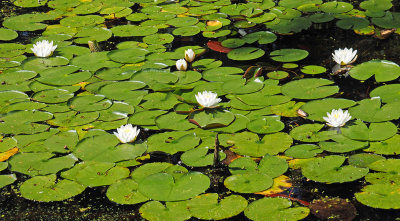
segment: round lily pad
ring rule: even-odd
[[[286,78],[289,76],[289,73],[285,71],[275,71],[267,73],[267,77],[271,79],[276,79],[278,80]]]
[[[357,65],[349,71],[350,76],[356,79],[361,80],[366,80],[374,75],[375,75],[375,80],[378,82],[384,82],[393,80],[397,79],[400,75],[400,69],[399,65],[393,62],[385,60],[370,60],[372,61],[365,62],[361,64]]]
[[[250,193],[259,192],[267,189],[272,186],[273,182],[273,179],[269,176],[267,174],[254,172],[250,172],[248,173],[238,174],[230,176],[225,179],[224,184],[227,188],[233,191],[241,193]]]
[[[5,41],[7,41],[12,40],[18,37],[18,33],[15,31],[10,29],[0,28],[0,40]]]
[[[145,178],[139,182],[139,191],[144,195],[154,200],[167,201],[174,201],[185,200],[196,196],[205,191],[210,186],[210,181],[208,177],[198,172],[189,172],[175,179],[172,175],[165,173],[157,173],[149,176]]]
[[[86,187],[73,181],[65,179],[57,179],[57,176],[54,174],[46,176],[37,176],[30,179],[24,182],[20,187],[21,195],[25,198],[32,200],[44,202],[61,201],[70,198],[79,194],[84,191]]]
[[[265,53],[262,49],[251,47],[240,47],[242,48],[237,48],[233,50],[228,53],[228,58],[234,60],[251,60],[256,59],[262,57]]]
[[[294,98],[303,99],[317,99],[326,97],[334,94],[338,92],[339,90],[338,86],[328,86],[335,83],[326,79],[309,78],[307,79],[303,79],[289,82],[282,86],[282,93],[287,96]]]
[[[304,66],[301,70],[301,72],[302,72],[306,74],[312,74],[310,75],[320,74],[326,72],[326,68],[322,67],[323,66],[311,65],[306,65],[308,66]]]
[[[350,182],[361,178],[365,176],[369,172],[369,168],[359,168],[349,165],[345,166],[341,166],[346,158],[342,156],[335,155],[325,156],[327,157],[316,158],[306,163],[302,167],[302,172],[304,176],[311,180],[319,182],[330,183],[337,183]]]
[[[138,186],[138,185],[134,180],[130,179],[124,179],[118,181],[110,186],[107,190],[106,196],[107,194],[108,199],[119,204],[135,204],[147,201],[148,200],[150,200],[142,194],[137,190]]]
[[[368,148],[363,151],[372,152],[373,152],[377,154],[392,155],[398,155],[396,154],[400,153],[400,135],[398,134],[397,134],[392,137],[386,140],[385,140],[378,142],[370,142],[370,144],[369,148]]]
[[[282,62],[292,62],[301,60],[307,57],[309,53],[307,51],[299,49],[279,49],[281,50],[276,50],[271,52],[270,55],[271,59],[275,61]]]
[[[245,216],[252,220],[256,221],[260,221],[265,220],[265,217],[269,217],[269,219],[274,220],[281,220],[281,219],[294,221],[303,219],[308,216],[310,210],[306,207],[291,207],[292,203],[290,200],[282,198],[263,198],[253,202],[246,208],[245,212]]]
[[[400,92],[400,84],[388,84],[379,87],[371,91],[370,94],[371,97],[380,97],[381,101],[387,103],[393,102],[400,101],[400,96],[399,98]]]
[[[332,137],[330,136],[337,134],[337,132],[333,130],[328,131],[324,131],[318,132],[325,126],[322,124],[303,124],[303,125],[293,128],[290,132],[290,134],[293,138],[294,139],[305,142],[316,142],[321,141],[328,140]]]
[[[360,120],[357,120],[354,125],[349,126],[345,128],[342,128],[342,131],[343,135],[351,139],[358,140],[360,140],[379,141],[388,139],[396,134],[397,128],[394,124],[390,122],[376,123],[371,123],[368,128],[365,123]]]
[[[161,151],[170,154],[174,154],[181,151],[186,151],[191,149],[195,147],[199,144],[200,140],[201,139],[192,133],[183,132],[179,131],[180,132],[168,132],[151,135],[148,139],[148,152]]]
[[[241,132],[243,133],[238,133],[230,135],[226,138],[227,145],[234,145],[230,149],[234,152],[243,155],[258,157],[264,156],[266,154],[276,155],[280,152],[284,152],[285,150],[289,148],[293,141],[291,137],[288,134],[280,132],[271,134],[265,135],[260,142],[258,135],[248,132]]]
[[[170,220],[183,221],[189,219],[191,216],[191,214],[187,207],[186,202],[186,201],[171,202],[167,202],[166,201],[165,206],[161,203],[158,201],[151,201],[144,204],[140,207],[139,211],[142,217],[146,219],[151,221],[162,220]]]
[[[121,37],[140,36],[145,36],[157,33],[158,29],[157,27],[153,26],[145,26],[127,25],[121,25],[111,28],[111,30],[115,36]]]
[[[247,124],[247,128],[251,131],[256,133],[261,134],[273,133],[281,131],[284,127],[284,123],[280,121],[280,117],[278,116],[266,116],[259,119],[256,119],[251,121]]]
[[[234,114],[228,111],[222,111],[217,109],[213,109],[207,110],[207,109],[203,111],[196,111],[192,113],[189,117],[190,121],[195,124],[201,127],[202,128],[210,128],[226,126],[230,124],[235,118]]]
[[[220,220],[229,218],[235,216],[239,214],[246,208],[248,204],[246,199],[239,195],[231,195],[224,198],[218,201],[218,193],[209,193],[207,194],[200,195],[194,198],[187,202],[187,206],[193,216],[200,219],[211,220]]]
[[[317,155],[318,154],[323,152],[323,150],[319,147],[317,145],[309,144],[299,144],[301,145],[296,145],[291,147],[285,151],[285,156],[296,158],[311,158]]]
[[[139,48],[135,48],[133,49],[120,49],[114,50],[108,53],[107,56],[112,60],[121,63],[137,63],[142,61],[145,59],[145,55],[149,53],[149,51],[145,49]]]
[[[203,167],[211,165],[213,165],[214,157],[214,153],[207,154],[209,150],[209,147],[205,146],[203,147],[198,147],[191,150],[185,152],[181,155],[181,159],[183,163],[189,166],[194,167]],[[221,160],[225,159],[226,155],[222,152],[218,152],[220,161]]]
[[[400,185],[396,184],[382,183],[383,184],[377,183],[379,184],[368,185],[363,188],[361,192],[355,194],[356,199],[363,204],[373,208],[390,209],[400,209],[400,200],[399,202],[400,195],[398,191],[397,191],[400,187]]]

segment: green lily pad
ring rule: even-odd
[[[396,12],[393,12],[387,11],[383,14],[384,16],[382,17],[378,16],[380,17],[373,18],[371,19],[372,23],[373,23],[378,26],[386,29],[399,28],[400,14],[400,13]]]
[[[148,111],[144,111],[140,112],[134,114],[129,118],[128,123],[136,125],[156,125],[155,120],[157,117],[163,114],[167,113],[167,111],[159,110],[152,110]]]
[[[26,181],[21,185],[20,190],[23,197],[28,199],[42,202],[61,201],[70,198],[79,194],[84,191],[86,187],[73,181],[65,179],[57,179],[57,176],[55,174],[51,174],[47,176],[37,176],[30,179]]]
[[[42,153],[21,153],[15,156],[9,160],[9,163],[12,171],[23,173],[31,176],[42,175],[54,174],[61,170],[71,168],[75,163],[78,159],[74,156],[72,154],[60,157],[52,158],[54,154],[44,152]]]
[[[65,66],[50,68],[40,72],[40,77],[34,79],[42,83],[52,85],[71,85],[79,83],[84,81],[90,78],[92,75],[90,72],[86,71],[78,71],[79,67],[67,65],[69,66]]]
[[[320,7],[321,10],[327,13],[333,13],[337,14],[347,12],[353,9],[353,5],[352,4],[345,2],[341,2],[334,1],[330,2],[327,2],[323,3]]]
[[[303,79],[289,82],[282,86],[281,92],[285,95],[293,98],[302,99],[318,99],[322,98],[338,93],[339,89],[338,86],[327,86],[335,83],[326,79],[307,78],[309,79]]]
[[[96,111],[107,109],[112,105],[112,101],[105,99],[105,95],[87,95],[85,96],[81,96],[75,97],[69,100],[68,104],[71,109],[74,110],[81,112],[85,112]]]
[[[170,154],[174,154],[181,151],[186,151],[192,149],[198,145],[201,139],[194,134],[189,134],[186,132],[179,132],[166,132],[158,134],[151,135],[148,139],[148,152],[161,151]]]
[[[200,195],[194,198],[187,202],[187,206],[193,216],[200,219],[209,220],[220,220],[229,218],[237,215],[241,213],[248,205],[247,200],[243,197],[239,195],[232,195],[225,197],[219,201],[218,193],[210,193],[206,194]]]
[[[322,124],[304,124],[302,125],[294,128],[290,131],[290,135],[295,139],[304,142],[316,142],[323,141],[331,139],[331,136],[337,134],[337,132],[333,130],[328,131],[324,131],[318,132],[325,126]]]
[[[238,48],[234,49],[228,53],[228,58],[234,60],[251,60],[256,59],[262,57],[265,53],[266,52],[261,49],[252,47],[240,47],[242,48]]]
[[[209,147],[205,146],[203,147],[198,147],[187,151],[182,154],[181,157],[182,162],[188,166],[195,167],[203,167],[211,165],[213,165],[214,157],[214,153],[207,154],[209,149]],[[225,153],[221,152],[218,152],[220,161],[222,161],[226,157]]]
[[[298,115],[297,110],[305,103],[301,102],[290,101],[282,104],[271,106],[271,112],[276,115],[287,117],[297,117]],[[285,98],[284,96],[282,99]]]
[[[400,152],[400,135],[398,134],[397,134],[392,137],[386,140],[385,140],[378,142],[370,142],[370,144],[369,148],[368,148],[363,151],[372,152],[377,154],[392,155],[398,155]]]
[[[306,158],[310,158],[314,157],[318,154],[323,152],[323,150],[319,147],[315,145],[311,144],[300,144],[291,147],[285,151],[285,156],[296,158],[301,158],[299,159]]]
[[[350,165],[358,167],[368,168],[370,164],[380,160],[384,160],[386,159],[382,156],[373,154],[363,153],[359,153],[361,154],[355,154],[350,156],[348,160],[349,164]]]
[[[267,174],[256,172],[249,172],[247,173],[232,175],[226,178],[224,182],[225,187],[233,191],[241,193],[253,193],[262,191],[267,189],[271,187],[273,183],[273,179],[269,176]]]
[[[171,93],[166,93],[154,92],[156,93],[151,93],[146,95],[143,97],[143,101],[144,101],[140,106],[146,109],[153,109],[168,110],[174,107],[179,102],[175,95]]]
[[[31,134],[45,131],[50,127],[47,125],[36,123],[34,122],[39,122],[47,120],[52,118],[53,114],[46,112],[39,111],[35,110],[30,111],[28,110],[21,111],[16,111],[10,112],[0,117],[1,122],[0,123],[0,133],[7,134]]]
[[[276,50],[271,52],[270,55],[272,60],[280,62],[289,62],[298,61],[303,59],[307,57],[309,53],[307,51],[299,49],[279,49],[281,50]]]
[[[67,90],[61,89],[49,89],[51,90],[46,90],[40,91],[36,93],[32,96],[32,100],[41,102],[46,103],[61,103],[67,101],[71,98],[74,97],[74,94]]]
[[[373,162],[367,166],[372,170],[378,171],[381,172],[385,172],[394,174],[398,174],[400,171],[400,160],[398,159],[384,159]]]
[[[147,93],[147,91],[137,90],[143,88],[147,85],[143,82],[139,81],[119,81],[121,82],[116,82],[108,84],[100,88],[100,89],[99,93],[106,96],[107,98],[119,100],[125,100],[137,97],[142,96],[144,97]]]
[[[8,174],[10,175],[5,174],[4,175],[0,175],[0,188],[4,187],[15,182],[17,179],[16,175],[14,174]]]
[[[54,119],[49,120],[48,123],[51,125],[53,125],[65,127],[70,127],[88,124],[94,121],[99,117],[99,113],[97,112],[93,112],[79,113],[75,111],[67,111],[69,112],[59,113],[55,113],[54,115]]]
[[[39,22],[52,19],[50,15],[40,14],[34,14],[30,13],[26,14],[14,16],[9,17],[5,19],[2,25],[7,28],[17,31],[33,31],[45,29],[47,25]]]
[[[393,184],[397,184],[397,186],[400,182],[400,176],[399,174],[385,173],[370,173],[365,176],[365,180],[370,183],[375,184],[389,184],[387,183]]]
[[[327,112],[331,112],[331,110],[336,109],[346,109],[352,106],[356,105],[356,102],[351,100],[338,98],[325,98],[325,99],[309,101],[300,108],[308,114],[307,119],[319,121],[324,121],[323,117],[327,117]],[[350,111],[352,116],[354,114]]]
[[[118,180],[128,177],[130,172],[128,168],[121,167],[117,166],[113,163],[105,162],[85,161],[75,165],[72,169],[62,172],[61,175],[62,177],[67,179],[76,181],[81,184],[86,186],[93,187],[99,186],[110,185],[114,183]]]
[[[188,210],[186,201],[172,202],[166,202],[164,206],[161,202],[157,201],[151,201],[142,205],[139,210],[141,216],[147,220],[153,221],[160,220],[166,220],[164,221],[170,220],[183,221],[188,219],[192,216],[191,215],[190,211]]]
[[[227,81],[226,80],[222,86],[222,90],[226,92],[226,93],[237,94],[246,94],[253,93],[262,89],[264,86],[263,82],[260,79],[259,81],[255,80],[251,80],[247,81],[246,79],[235,79],[233,80]]]
[[[15,31],[10,29],[0,28],[0,40],[3,41],[7,41],[12,40],[18,37],[18,33]]]
[[[259,119],[256,119],[251,121],[247,124],[247,128],[252,132],[260,134],[265,134],[278,132],[282,130],[285,126],[283,122],[280,121],[280,116],[266,116]]]
[[[210,69],[203,72],[203,79],[210,81],[220,82],[225,81],[237,79],[241,79],[242,77],[242,75],[238,75],[244,72],[241,68],[233,67],[215,67],[217,68]]]
[[[54,153],[66,153],[75,149],[75,147],[78,142],[78,135],[76,131],[75,130],[72,130],[68,131],[60,132],[46,139],[44,143],[43,144],[48,151]]]
[[[289,76],[289,73],[285,71],[272,71],[274,72],[269,72],[267,73],[267,77],[271,79],[276,79],[278,80],[286,78]]]
[[[262,198],[251,203],[246,209],[244,213],[250,219],[256,221],[260,221],[265,220],[265,217],[269,217],[269,219],[274,220],[281,220],[281,219],[293,221],[303,219],[309,215],[310,210],[306,207],[291,207],[292,203],[290,200],[282,198]]]
[[[290,147],[293,141],[291,137],[287,134],[282,132],[265,135],[261,141],[257,135],[253,133],[248,132],[236,133],[238,134],[229,135],[224,139],[228,145],[234,145],[230,149],[237,154],[250,156],[259,157],[263,156],[267,154],[274,155],[278,154],[279,152],[283,152]]]
[[[92,25],[99,24],[103,23],[105,19],[102,17],[98,15],[86,15],[84,16],[73,16],[64,18],[60,20],[60,24],[67,27],[83,27]],[[88,6],[92,9],[91,5],[88,4]]]
[[[285,159],[274,156],[267,154],[261,160],[258,165],[249,157],[242,157],[235,160],[229,164],[229,170],[233,175],[240,174],[255,172],[266,174],[270,176],[271,178],[275,178],[285,173],[288,168],[288,164]]]
[[[183,36],[193,36],[198,34],[202,30],[197,26],[183,26],[185,27],[180,27],[173,30],[173,35],[178,36],[176,35]]]
[[[388,84],[379,87],[371,91],[370,94],[371,97],[380,97],[381,101],[387,103],[393,102],[400,101],[400,96],[399,98],[400,92],[400,84]]]
[[[112,60],[121,63],[137,63],[145,60],[145,55],[149,53],[149,51],[145,49],[139,48],[135,48],[131,49],[120,49],[114,50],[108,53],[107,56]]]
[[[368,142],[362,141],[353,140],[346,137],[341,134],[336,134],[329,137],[329,138],[335,142],[320,142],[319,145],[322,149],[329,152],[342,153],[348,152],[356,150],[362,149],[368,146]]]
[[[354,125],[346,127],[347,128],[342,128],[342,131],[343,135],[351,139],[358,140],[379,141],[388,139],[396,134],[397,128],[394,124],[390,122],[376,123],[371,123],[368,128],[365,123],[360,120],[357,120]]]
[[[228,111],[222,111],[218,109],[204,109],[206,110],[192,112],[189,117],[190,121],[202,128],[210,128],[221,127],[229,125],[235,118],[234,114]]]
[[[157,27],[153,26],[145,26],[127,25],[121,25],[111,28],[111,30],[114,34],[114,36],[122,37],[141,36],[145,36],[157,33],[158,29]]]
[[[227,126],[226,127],[214,128],[213,127],[213,131],[217,131],[229,133],[235,133],[242,130],[246,128],[246,126],[249,122],[250,121],[247,117],[240,114],[235,114],[235,120]]]
[[[363,188],[361,192],[355,194],[356,199],[363,204],[373,208],[388,209],[400,209],[400,200],[399,202],[400,195],[399,191],[400,185],[396,184],[382,183],[377,183],[379,184],[368,185]]]
[[[359,168],[352,166],[348,165],[343,167],[342,165],[346,158],[342,156],[334,155],[318,158],[316,158],[306,163],[302,166],[302,171],[303,175],[309,179],[317,182],[330,183],[339,183],[350,182],[361,178],[365,176],[369,172],[369,168]]]
[[[204,192],[209,187],[210,183],[209,178],[201,173],[197,172],[188,172],[178,178],[175,178],[171,175],[167,173],[157,173],[146,177],[139,182],[139,191],[144,195],[154,200],[167,201],[174,201],[185,200],[196,196]]]
[[[88,70],[94,72],[102,68],[109,67],[118,67],[122,65],[120,64],[110,60],[108,56],[106,55],[110,52],[103,51],[105,52],[97,52],[86,54],[81,55],[76,57],[72,59],[71,64],[79,67],[84,70]]]
[[[368,27],[369,23],[369,20],[364,18],[356,17],[351,17],[349,18],[344,18],[336,22],[336,25],[341,28],[344,29],[354,29],[354,30],[358,29],[362,29]]]
[[[124,180],[119,180],[111,185],[110,186],[107,190],[106,194],[109,200],[119,204],[136,204],[144,202],[148,200],[150,200],[138,191],[138,185],[134,180],[130,179],[122,179]]]
[[[359,105],[351,108],[350,107],[349,111],[354,118],[360,119],[364,121],[371,122],[380,122],[398,119],[400,116],[400,114],[398,110],[400,109],[400,102],[395,102],[387,104],[381,107],[381,101],[382,100],[373,98],[374,99],[366,99],[359,101]]]
[[[365,62],[361,64],[357,65],[349,71],[350,76],[356,79],[361,80],[366,80],[374,75],[375,75],[375,80],[378,82],[384,82],[393,80],[397,79],[400,75],[400,69],[399,65],[393,62],[385,60],[370,60],[372,61]]]
[[[160,116],[155,119],[155,122],[158,128],[162,129],[177,130],[187,130],[191,129],[196,128],[196,126],[188,121],[187,116],[187,115],[178,114],[174,112],[170,112],[170,113],[163,115]]]
[[[174,40],[174,36],[170,34],[167,33],[163,34],[157,34],[159,33],[151,35],[146,36],[143,38],[143,42],[149,44],[166,44],[170,43]]]
[[[308,66],[304,66],[301,70],[301,72],[305,73],[306,74],[312,74],[310,75],[320,74],[326,72],[327,69],[321,66],[313,65],[306,65]]]

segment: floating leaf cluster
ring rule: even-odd
[[[391,11],[392,1],[362,1],[357,8],[346,2],[314,0],[251,0],[234,4],[229,0],[212,1],[126,0],[14,0],[13,4],[18,7],[47,10],[43,12],[4,16],[0,33],[0,172],[0,187],[10,185],[24,175],[29,176],[19,187],[22,197],[41,202],[61,201],[78,195],[88,188],[107,186],[106,195],[110,201],[120,204],[140,204],[140,215],[147,220],[186,220],[192,217],[209,220],[227,219],[242,213],[251,220],[279,219],[300,220],[310,215],[309,207],[292,204],[292,200],[268,196],[287,178],[284,174],[300,168],[302,175],[310,181],[328,184],[350,182],[364,178],[368,184],[354,196],[359,202],[373,208],[400,209],[399,193],[400,181],[399,161],[396,157],[400,152],[398,126],[400,102],[400,66],[392,61],[376,59],[356,64],[348,71],[348,78],[356,81],[375,80],[376,86],[365,99],[355,101],[339,97],[341,90],[322,65],[299,63],[313,53],[299,48],[279,48],[269,51],[268,47],[284,34],[293,34],[333,20],[340,29],[353,29],[356,33],[381,37],[382,31],[391,30],[400,34],[400,13]],[[343,127],[330,129],[323,118],[334,109],[346,109],[352,117]],[[44,41],[58,45],[54,52],[35,57],[31,49]],[[271,60],[278,68],[265,74],[266,68],[248,62],[259,58]],[[123,133],[124,125],[136,125],[134,138],[121,139],[113,133]],[[224,59],[233,61],[229,67],[206,49],[204,39],[210,39],[207,46],[223,53]],[[33,32],[39,34],[27,43],[17,43],[23,34]],[[206,172],[218,167],[224,169],[226,174],[218,175],[219,181],[215,181],[215,174]],[[215,182],[230,190],[222,193],[214,191]],[[248,199],[248,194],[266,195],[262,198]],[[212,96],[213,102],[204,102],[205,96]],[[164,155],[165,161],[157,160],[156,155]],[[194,38],[202,39],[203,43],[196,45]],[[179,163],[174,163],[171,157],[179,157]],[[247,70],[239,61],[247,61]],[[301,124],[289,124],[292,119]]]

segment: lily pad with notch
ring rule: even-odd
[[[189,116],[189,120],[193,123],[202,128],[208,128],[223,127],[228,125],[232,122],[234,121],[235,117],[233,113],[228,111],[224,111],[217,109],[207,109],[205,110],[192,112]]]
[[[281,90],[284,95],[294,98],[301,99],[318,99],[326,97],[334,94],[339,92],[339,86],[327,86],[335,83],[326,79],[309,78],[307,79],[303,79],[289,82],[282,86]]]
[[[299,220],[303,219],[309,215],[310,211],[307,207],[292,207],[292,202],[287,199],[276,197],[278,198],[263,198],[255,201],[250,204],[246,209],[244,213],[250,219],[256,221],[260,221],[265,220],[265,217],[268,217],[273,220],[278,220],[282,219],[287,220]]]
[[[193,133],[188,133],[184,131],[178,131],[176,132],[166,132],[153,135],[149,137],[147,142],[148,146],[148,152],[160,151],[169,154],[174,154],[178,152],[190,150],[199,145],[201,139]]]
[[[365,62],[361,64],[357,65],[349,71],[350,76],[356,79],[361,80],[366,80],[374,75],[375,75],[375,80],[378,82],[385,82],[397,79],[400,75],[400,66],[397,64],[391,61],[383,60],[370,60],[372,61]]]
[[[139,211],[142,217],[148,220],[154,221],[157,220],[170,220],[183,221],[188,219],[192,216],[190,212],[187,207],[187,202],[185,201],[170,202],[166,202],[164,206],[160,201],[151,201],[142,205],[139,209]]]
[[[272,60],[280,62],[292,62],[301,60],[307,57],[309,53],[307,51],[300,49],[279,49],[281,50],[276,50],[271,52],[270,55]]]
[[[347,158],[343,156],[333,155],[328,156],[316,158],[302,165],[302,173],[305,177],[309,179],[317,182],[328,183],[339,183],[350,182],[361,178],[368,174],[369,170],[368,168],[360,168],[349,165],[343,166],[342,165]]]
[[[197,196],[187,202],[187,206],[193,216],[200,219],[211,220],[220,220],[229,218],[235,216],[239,214],[246,208],[248,204],[246,199],[239,195],[230,195],[219,200],[218,193],[208,193],[201,195]]]
[[[240,47],[242,48],[238,48],[234,49],[227,54],[228,58],[232,60],[251,60],[256,59],[262,57],[265,53],[266,52],[261,49],[253,47]]]
[[[369,127],[363,122],[360,120],[356,120],[355,124],[344,128],[342,128],[342,131],[343,135],[351,139],[365,141],[379,141],[388,139],[395,135],[397,131],[397,127],[392,123],[391,122],[373,123],[370,124]]]
[[[57,177],[54,173],[46,176],[37,176],[27,180],[20,186],[21,195],[25,198],[32,200],[43,202],[60,201],[70,198],[79,194],[83,192],[86,188],[85,186],[73,181],[65,179],[57,179]]]

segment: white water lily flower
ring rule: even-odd
[[[200,92],[196,95],[195,96],[197,101],[202,107],[209,108],[213,108],[218,106],[218,103],[222,101],[221,99],[217,97],[217,94],[210,91],[202,91],[204,92]]]
[[[137,126],[134,127],[130,124],[126,124],[128,125],[122,125],[121,127],[117,128],[117,132],[114,132],[114,134],[121,142],[122,143],[134,142],[139,134],[140,130],[141,129],[137,129]]]
[[[340,65],[345,65],[353,63],[357,58],[357,50],[354,50],[354,52],[352,48],[349,49],[345,48],[343,49],[339,49],[334,51],[334,53],[332,53],[333,59],[334,61]]]
[[[47,57],[51,56],[54,51],[57,47],[57,45],[54,45],[53,47],[53,41],[50,42],[46,40],[44,40],[36,42],[36,44],[33,44],[33,48],[31,48],[31,49],[36,56],[39,57]]]
[[[195,58],[195,52],[191,49],[187,49],[189,50],[185,50],[185,58],[187,62],[192,62]]]
[[[347,110],[344,113],[343,110],[339,108],[338,110],[333,109],[331,113],[327,112],[327,116],[329,117],[323,117],[324,120],[327,121],[327,125],[333,127],[341,127],[345,125],[345,123],[351,119],[351,117]]]
[[[182,71],[186,71],[187,67],[187,61],[186,63],[185,59],[180,59],[176,61],[176,64],[177,70]]]

